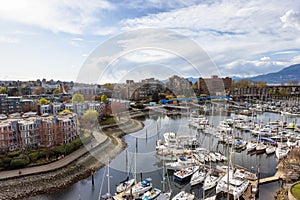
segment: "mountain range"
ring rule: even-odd
[[[274,84],[287,83],[291,81],[298,81],[300,84],[300,64],[296,64],[287,67],[277,72],[260,75],[251,77],[244,78],[236,77],[230,77],[234,80],[237,81],[243,79],[252,80],[250,81],[259,82],[265,82],[269,84]]]

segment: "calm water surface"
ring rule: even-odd
[[[181,117],[169,117],[162,115],[151,115],[141,120],[145,125],[144,129],[124,137],[128,145],[126,149],[119,154],[116,158],[111,161],[110,166],[110,179],[111,193],[115,193],[115,186],[126,177],[129,171],[131,178],[134,171],[134,166],[136,165],[137,179],[151,177],[154,187],[162,188],[162,182],[163,172],[162,168],[163,163],[155,154],[155,144],[158,139],[163,139],[164,132],[174,132],[178,135],[197,135],[203,147],[214,150],[218,150],[226,154],[227,147],[217,143],[217,139],[212,136],[203,134],[194,129],[188,127],[188,118],[183,116]],[[59,199],[66,200],[97,200],[101,189],[101,194],[107,193],[107,167],[104,167],[95,173],[95,185],[93,188],[91,178],[89,178],[79,181],[70,187],[61,191],[52,194],[35,196],[29,199],[44,199],[55,200]],[[274,154],[268,157],[266,154],[256,155],[250,155],[245,151],[239,152],[232,152],[233,163],[246,167],[252,172],[256,172],[259,161],[260,163],[261,178],[267,177],[273,175],[276,170],[277,161]],[[172,174],[168,174],[169,182],[173,192],[173,195],[182,190],[193,192],[199,198],[203,197],[201,185],[191,188],[190,184],[183,184],[173,181]],[[277,182],[265,184],[260,186],[259,199],[273,199],[276,191],[281,185]],[[265,113],[263,115],[259,115],[253,120],[268,122],[282,119],[280,115],[272,113]],[[229,117],[228,115],[220,115],[209,118],[211,122],[216,125],[222,120]],[[244,133],[236,131],[236,134],[248,140],[251,139],[250,133]],[[134,154],[136,145],[136,138],[138,138],[137,149],[138,154]],[[215,191],[208,191],[204,196],[210,196]],[[294,122],[296,119],[288,119],[288,122]],[[126,162],[126,153],[127,155],[127,165]],[[146,139],[146,132],[148,137]]]

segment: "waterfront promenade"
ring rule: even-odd
[[[92,140],[89,144],[84,146],[61,159],[58,160],[50,163],[33,167],[29,167],[20,169],[12,170],[1,171],[0,174],[0,180],[11,178],[42,173],[47,172],[48,172],[59,169],[66,166],[74,161],[87,153],[92,149],[90,148],[95,148],[100,145],[105,145],[101,148],[104,148],[109,142],[108,138],[106,135],[93,133],[93,135],[97,135],[97,140]]]
[[[0,171],[0,180],[2,180],[19,177],[49,172],[62,168],[70,164],[89,152],[97,148],[105,149],[111,142],[108,136],[107,136],[101,132],[97,131],[92,132],[94,139],[90,143],[86,144],[79,149],[64,157],[56,161],[47,164],[19,169],[13,170]],[[130,119],[126,118],[121,118],[119,123],[111,125],[100,126],[102,128],[119,127],[121,126],[129,129],[125,132],[134,132],[142,128],[143,124],[135,120],[134,119],[135,124],[134,127],[127,127],[131,125],[129,124]]]

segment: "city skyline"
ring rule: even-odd
[[[274,72],[293,64],[300,63],[299,49],[300,43],[300,13],[297,9],[300,5],[295,1],[287,1],[283,2],[273,1],[266,2],[259,0],[234,2],[230,1],[219,1],[212,3],[205,1],[168,1],[164,2],[156,1],[124,1],[120,3],[116,1],[104,1],[90,0],[84,3],[77,1],[46,1],[42,3],[33,1],[3,1],[0,10],[0,39],[2,59],[1,64],[3,66],[0,80],[34,80],[42,78],[69,81],[75,81],[80,69],[88,56],[102,43],[122,33],[140,28],[156,28],[172,30],[196,42],[208,55],[218,68],[221,76],[248,76]],[[168,52],[143,49],[128,54],[116,61],[114,65],[122,65],[121,70],[111,72],[110,82],[118,82],[130,72],[133,78],[137,78],[139,74],[132,73],[130,66],[142,66],[146,69],[152,69],[152,65],[167,66],[171,69],[177,64],[176,72],[185,77],[193,76],[194,74],[187,64]],[[168,75],[162,72],[155,78],[162,79]]]

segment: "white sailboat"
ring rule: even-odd
[[[173,200],[194,200],[195,196],[196,195],[183,191],[180,192],[171,199]]]
[[[272,146],[269,145],[265,150],[267,155],[273,154],[276,150],[276,147]]]
[[[277,147],[275,152],[277,159],[281,159],[287,156],[289,152],[289,149],[285,149],[278,147]]]
[[[204,179],[203,190],[208,190],[216,186],[219,179],[219,177],[211,175],[209,172],[206,176],[205,181]]]
[[[116,189],[117,193],[120,193],[127,190],[128,189],[134,184],[135,180],[136,179],[129,179],[129,178],[128,176],[125,180],[120,182]]]
[[[239,197],[243,195],[244,191],[245,192],[249,185],[249,181],[245,181],[239,178],[234,177],[233,171],[231,170],[229,170],[229,174],[228,172],[225,176],[224,175],[218,183],[216,189],[216,193],[224,192],[233,195],[234,200],[235,199],[239,199]]]
[[[139,196],[143,194],[152,188],[152,181],[151,183],[152,179],[150,178],[146,178],[148,179],[145,179],[141,181],[136,184],[129,190],[127,190],[125,194],[128,195],[133,194],[135,196]]]
[[[206,176],[206,172],[203,170],[199,170],[197,171],[192,175],[190,183],[192,187],[193,186],[196,185],[204,181],[204,180]]]

